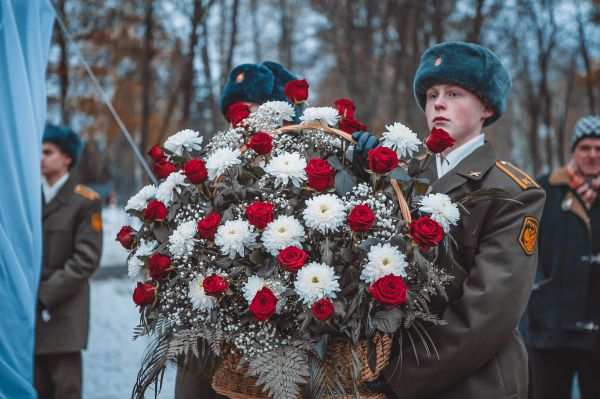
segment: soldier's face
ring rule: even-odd
[[[67,172],[72,161],[71,157],[63,153],[56,144],[49,142],[42,143],[41,170],[42,175],[46,177],[60,175]]]
[[[467,90],[455,85],[442,84],[433,86],[428,89],[426,93],[427,97],[425,111],[428,125],[430,130],[434,127],[442,129],[448,132],[456,141],[453,149],[458,147],[475,136],[481,133],[485,119],[493,115],[493,111],[491,107],[485,104],[479,97]]]
[[[595,177],[600,175],[600,138],[588,137],[579,141],[573,151],[573,157],[579,171],[584,175],[588,177]]]

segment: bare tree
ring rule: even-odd
[[[143,154],[147,150],[149,130],[149,120],[151,111],[151,107],[150,103],[151,99],[152,81],[152,70],[151,66],[154,55],[153,42],[153,8],[154,10],[153,0],[145,0],[146,12],[144,22],[145,27],[143,55],[141,59],[141,102],[142,106],[140,136],[140,148]]]

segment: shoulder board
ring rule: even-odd
[[[80,184],[79,184],[74,187],[73,192],[80,195],[89,200],[92,201],[96,200],[100,198],[100,196],[97,192],[90,188],[84,185]]]
[[[506,161],[498,161],[495,165],[512,179],[524,190],[535,188],[540,188],[539,184],[532,178],[527,174],[523,171],[515,166],[511,163]]]

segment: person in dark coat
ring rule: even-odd
[[[230,71],[228,79],[223,88],[220,99],[220,109],[225,118],[230,106],[237,103],[245,103],[253,113],[259,105],[269,101],[289,101],[284,92],[285,85],[290,81],[298,79],[294,74],[278,63],[270,61],[266,61],[261,64],[242,64],[235,67]],[[178,365],[175,389],[175,399],[201,399],[224,398],[216,394],[212,388],[211,384],[197,358],[192,354]]]
[[[447,298],[433,297],[431,306],[448,325],[429,326],[427,331],[437,351],[429,354],[424,346],[417,341],[414,348],[409,344],[397,349],[381,380],[369,386],[373,390],[386,391],[389,398],[414,399],[522,399],[527,397],[528,382],[526,349],[521,335],[516,328],[526,306],[533,284],[537,259],[536,239],[545,196],[539,185],[524,172],[509,162],[501,160],[485,140],[482,129],[496,121],[505,110],[505,98],[511,83],[510,75],[496,55],[487,48],[469,43],[449,42],[432,46],[423,55],[414,80],[414,93],[419,105],[425,112],[429,127],[446,130],[456,141],[453,146],[443,151],[444,160],[438,154],[422,175],[432,183],[432,192],[446,194],[454,201],[479,189],[496,188],[504,191],[503,199],[486,200],[468,204],[457,225],[451,228],[450,233],[456,244],[451,246],[448,253],[441,253],[437,262],[454,278],[446,287]]]
[[[600,116],[585,116],[577,122],[572,143],[572,159],[565,165],[542,177],[539,182],[548,194],[540,227],[540,254],[535,284],[527,312],[527,340],[532,356],[532,372],[533,398],[548,399],[571,398],[574,375],[578,375],[579,388],[582,399],[600,399],[600,202],[596,199],[600,185]]]
[[[70,128],[47,125],[44,133],[42,146],[43,204],[43,251],[41,279],[38,292],[35,351],[34,383],[40,399],[77,399],[82,397],[82,365],[81,350],[86,348],[88,339],[89,307],[89,278],[99,266],[102,243],[102,226],[100,197],[95,191],[75,181],[69,172],[77,161],[81,148],[81,140]]]

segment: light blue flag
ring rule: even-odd
[[[41,176],[40,171],[41,141],[46,114],[45,76],[53,24],[55,15],[49,0],[0,0],[0,398],[36,398],[33,381],[34,326],[38,284],[41,265]]]

